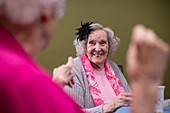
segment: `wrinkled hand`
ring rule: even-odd
[[[133,99],[133,94],[131,93],[121,93],[113,100],[112,105],[114,103],[116,108],[117,108],[124,106],[129,106],[131,103]]]
[[[114,100],[107,104],[103,105],[103,113],[114,112],[117,108],[125,106],[130,106],[133,99],[133,94],[131,93],[120,93]]]
[[[73,86],[74,82],[73,80],[74,74],[71,72],[73,64],[73,60],[71,56],[70,58],[69,56],[67,64],[59,66],[60,67],[54,68],[53,73],[52,81],[53,80],[55,82],[59,83],[63,85],[69,85],[71,88]]]
[[[169,52],[169,48],[168,44],[164,42],[155,34],[153,30],[145,28],[143,25],[138,25],[136,26],[135,26],[132,32],[132,38],[127,54],[127,60],[126,58],[127,64],[127,70],[128,74],[132,80],[148,80],[153,82],[159,84],[162,82],[163,75],[166,68],[166,65],[168,61]]]

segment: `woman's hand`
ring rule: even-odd
[[[120,93],[114,100],[107,104],[104,104],[103,107],[103,113],[106,113],[113,112],[120,107],[127,106],[131,105],[133,98],[133,94],[131,93]]]
[[[169,47],[168,43],[164,42],[161,38],[159,38],[153,30],[149,29],[142,25],[139,25],[135,26],[132,32],[132,40],[131,42],[128,50],[126,59],[127,63],[127,72],[132,83],[141,81],[145,82],[148,81],[148,83],[152,83],[158,85],[160,85],[162,82],[162,77],[164,73],[168,62],[169,54]]]
[[[74,74],[71,72],[73,64],[73,60],[71,56],[70,58],[69,56],[67,64],[60,66],[56,68],[54,68],[53,73],[52,81],[53,79],[53,81],[62,85],[69,85],[71,88],[73,86],[74,82],[73,80]]]

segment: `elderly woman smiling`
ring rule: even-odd
[[[129,87],[127,82],[123,74],[122,73],[119,69],[116,63],[107,59],[108,55],[114,55],[115,51],[116,51],[120,41],[119,38],[116,37],[111,29],[107,27],[103,27],[103,26],[97,23],[89,22],[85,23],[81,23],[81,27],[77,29],[77,37],[74,41],[74,43],[78,57],[74,59],[74,65],[72,70],[75,75],[74,80],[74,86],[71,88],[67,86],[64,87],[65,91],[75,99],[76,101],[85,111],[93,113],[102,113],[113,112],[120,107],[127,106],[129,106],[132,100],[132,93],[129,93]]]

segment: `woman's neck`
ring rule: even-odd
[[[28,54],[35,59],[36,59],[36,55],[32,54],[32,50],[36,49],[32,47],[33,46],[29,44],[31,44],[30,41],[32,37],[30,34],[31,34],[30,31],[34,28],[32,27],[33,25],[22,26],[20,25],[12,24],[10,21],[6,20],[0,18],[0,26],[4,27],[6,29],[14,35],[16,39],[20,44],[27,54]]]
[[[99,71],[103,70],[104,68],[104,63],[102,64],[96,64],[91,62],[92,67],[96,70]]]

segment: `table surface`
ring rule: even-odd
[[[115,113],[130,113],[130,107],[122,107],[117,110],[116,111]],[[170,113],[170,106],[166,106],[168,107],[164,107],[164,109],[163,113]]]
[[[164,112],[162,113],[170,113],[170,106],[166,106],[168,107],[164,107]]]

